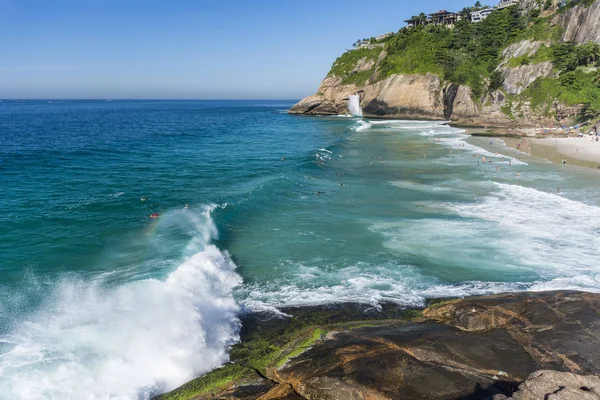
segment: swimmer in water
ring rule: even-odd
[[[142,201],[146,201],[147,199],[147,197],[146,196],[142,196],[140,200]]]
[[[159,214],[155,213],[152,214],[151,215],[150,213],[149,218],[154,219],[158,218],[159,216]]]
[[[517,176],[520,176],[520,171],[517,171]]]
[[[187,203],[186,202],[184,208],[187,209],[189,208],[189,204]]]
[[[561,191],[560,188],[557,188],[557,193],[559,193],[560,195]]]

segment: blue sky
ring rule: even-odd
[[[162,1],[148,0],[0,0],[0,98],[277,98],[298,99],[314,92],[336,58],[360,38],[374,36],[389,31],[396,31],[404,25],[403,20],[420,12],[433,12],[441,9],[458,10],[474,2],[451,0],[412,1],[398,0],[302,0],[181,0]]]

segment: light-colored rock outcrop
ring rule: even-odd
[[[519,386],[519,390],[509,398],[501,395],[494,397],[494,400],[537,400],[541,399],[554,400],[600,400],[600,377],[592,375],[584,376],[572,373],[547,370],[541,370],[531,374],[526,381]]]
[[[579,5],[562,14],[559,14],[554,18],[553,23],[559,25],[563,28],[563,41],[568,42],[573,42],[581,44],[594,41],[592,42],[600,43],[600,0],[596,0],[591,6],[587,7],[583,5]]]
[[[328,76],[323,80],[316,95],[309,96],[291,108],[289,112],[293,114],[328,114],[347,113],[347,97],[361,90],[361,105],[365,115],[410,118],[444,119],[444,108],[440,78],[432,74],[426,75],[393,75],[376,83],[359,87],[353,84],[343,85],[340,78]]]
[[[525,55],[534,55],[539,49],[543,45],[548,45],[548,43],[540,41],[523,40],[512,44],[507,47],[502,53],[503,63],[502,61],[501,66],[505,63],[511,58],[519,57]]]
[[[393,75],[386,79],[364,87],[364,92],[361,98],[361,105],[365,114],[380,116],[389,115],[407,118],[423,118],[444,119],[444,106],[441,96],[441,83],[439,78],[431,73],[426,75]]]
[[[504,77],[503,87],[508,94],[515,95],[519,94],[525,90],[530,84],[534,82],[537,78],[551,76],[553,73],[553,64],[550,62],[541,62],[543,63],[523,65],[512,68],[506,68],[503,73]]]

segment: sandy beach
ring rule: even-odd
[[[593,141],[591,136],[586,136],[579,138],[574,137],[562,138],[531,139],[532,142],[544,146],[552,146],[556,148],[557,152],[563,155],[582,160],[600,164],[600,142]]]
[[[522,139],[508,138],[503,139],[508,146],[515,148],[519,145],[519,150],[535,157],[543,158],[556,163],[561,163],[564,157],[567,165],[572,165],[595,168],[600,168],[600,142],[592,141],[592,136],[586,136],[579,138],[574,137],[556,138],[526,138]]]

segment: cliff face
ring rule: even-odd
[[[597,1],[588,7],[579,5],[562,14],[557,15],[553,22],[563,28],[563,41],[568,42],[573,42],[581,44],[592,42],[600,43],[600,1]]]
[[[431,74],[425,75],[394,75],[373,84],[358,86],[354,84],[346,85],[341,84],[341,78],[333,77],[328,77],[323,80],[316,95],[309,96],[292,107],[289,112],[293,114],[339,114],[348,112],[346,103],[349,96],[360,90],[361,104],[365,115],[410,118],[444,119],[444,108],[442,87],[439,77]]]
[[[317,93],[302,100],[288,111],[293,114],[317,115],[347,114],[347,98],[358,92],[363,113],[367,117],[381,117],[415,119],[451,120],[458,124],[482,126],[492,125],[501,127],[550,125],[558,121],[565,123],[561,118],[571,116],[571,112],[564,112],[568,107],[559,102],[542,110],[531,106],[529,100],[520,96],[537,78],[556,78],[558,73],[548,54],[552,41],[525,39],[508,45],[500,54],[501,61],[495,71],[502,79],[500,90],[484,90],[482,94],[475,95],[470,87],[442,81],[437,74],[393,74],[389,76],[378,75],[389,50],[382,43],[370,46],[381,46],[385,49],[376,57],[363,57],[354,62],[353,68],[346,69],[344,77],[336,75],[335,64],[331,72],[322,82]],[[600,0],[587,7],[580,5],[552,16],[555,8],[543,11],[552,29],[560,29],[563,41],[582,44],[592,41],[600,43]],[[541,3],[533,0],[521,0],[520,7],[523,12],[529,12]],[[368,74],[368,78],[361,84],[349,83],[356,74]],[[490,85],[484,79],[483,86]]]

